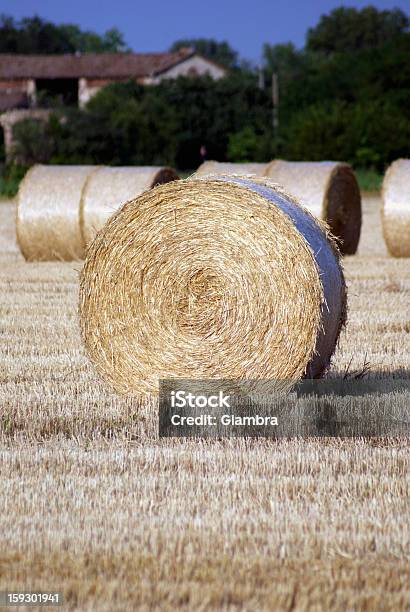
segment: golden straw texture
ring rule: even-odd
[[[84,244],[80,228],[80,213],[81,199],[84,185],[88,176],[96,170],[97,166],[56,166],[36,165],[28,172],[19,189],[17,204],[17,237],[19,246],[24,257],[27,261],[76,260],[84,258]]]
[[[122,204],[159,184],[163,184],[180,178],[173,169],[164,167],[102,167],[90,176],[85,186],[80,214],[82,234],[85,244],[89,244],[108,219]]]
[[[195,174],[196,177],[203,176],[211,174],[216,175],[226,175],[230,174],[235,175],[248,175],[263,176],[267,165],[266,163],[226,163],[214,161],[206,161],[198,168]]]
[[[348,164],[337,162],[289,162],[276,159],[267,166],[265,175],[281,185],[315,216],[325,221],[329,226],[333,234],[339,241],[339,248],[344,255],[355,254],[359,242],[361,227],[361,199],[359,187],[353,170]]]
[[[82,335],[88,353],[97,370],[118,392],[135,395],[158,393],[158,380],[162,378],[227,379],[273,379],[296,380],[307,374],[318,377],[328,366],[344,319],[346,298],[344,279],[337,250],[318,221],[268,181],[220,176],[177,181],[157,187],[124,205],[108,222],[90,246],[81,276],[79,313]]]
[[[399,159],[390,165],[384,177],[382,193],[382,223],[385,242],[389,252],[395,257],[410,257],[410,160],[406,159]]]

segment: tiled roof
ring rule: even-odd
[[[144,54],[123,53],[115,54],[104,53],[98,54],[54,55],[34,55],[0,54],[0,79],[49,78],[125,78],[154,76],[163,72],[195,54],[192,49],[182,49],[176,52]]]

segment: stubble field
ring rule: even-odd
[[[156,405],[117,397],[99,381],[84,356],[77,323],[78,264],[25,264],[14,241],[14,204],[0,202],[0,485],[0,590],[21,589],[63,592],[69,609],[125,610],[138,608],[325,610],[405,610],[410,608],[409,439],[377,439],[175,441],[157,439]],[[332,375],[370,368],[369,377],[410,379],[410,261],[387,258],[379,220],[379,198],[366,197],[362,239],[358,255],[344,260],[349,290],[349,319],[332,366]]]

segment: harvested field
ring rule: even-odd
[[[117,397],[102,384],[87,361],[79,340],[77,309],[80,263],[25,263],[14,240],[14,204],[0,202],[0,326],[1,340],[0,401],[0,531],[3,539],[0,560],[0,589],[63,590],[69,609],[129,610],[137,608],[227,609],[406,610],[410,605],[409,440],[268,440],[184,441],[158,440],[154,405]],[[349,320],[334,359],[331,375],[360,371],[369,363],[369,376],[410,378],[410,268],[407,260],[388,258],[382,238],[379,212],[380,198],[363,198],[363,226],[358,255],[344,260],[349,292]],[[409,404],[410,394],[400,400]]]

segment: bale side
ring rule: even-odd
[[[410,257],[410,159],[399,159],[392,163],[389,167],[384,177],[382,191],[382,223],[383,233],[386,245],[390,254],[395,257]]]
[[[67,261],[78,260],[84,258],[84,244],[80,228],[80,204],[84,185],[88,176],[95,171],[95,166],[56,166],[36,165],[27,174],[21,184],[17,198],[17,218],[16,227],[18,244],[25,259],[29,261],[51,261],[56,260]]]
[[[245,181],[238,178],[229,177],[228,181],[234,181],[245,185],[263,195],[269,200],[275,202],[280,208],[291,220],[295,227],[304,238],[315,260],[323,291],[323,301],[321,309],[321,325],[317,335],[315,349],[303,375],[308,378],[317,378],[322,376],[328,369],[340,335],[341,330],[345,325],[347,317],[347,292],[343,269],[341,265],[339,248],[327,224],[310,214],[308,210],[300,206],[296,200],[270,179],[262,178],[255,178]]]
[[[85,186],[80,213],[80,222],[83,239],[86,245],[90,244],[96,234],[104,225],[113,213],[121,207],[124,203],[157,185],[180,179],[173,168],[163,167],[103,167],[89,177]]]
[[[361,225],[361,197],[359,187],[352,168],[348,164],[337,162],[288,162],[280,160],[276,160],[267,166],[265,175],[281,185],[315,216],[325,221],[329,226],[334,236],[338,239],[341,252],[346,255],[354,254],[357,249],[360,237]]]
[[[263,176],[266,168],[267,164],[263,163],[228,163],[213,161],[206,161],[198,168],[194,176],[217,175],[248,175]]]
[[[136,395],[157,393],[159,378],[274,380],[295,381],[306,375],[318,376],[327,368],[336,344],[345,309],[345,285],[337,253],[320,224],[281,191],[239,176],[179,181],[158,187],[125,204],[108,222],[90,246],[81,277],[80,300],[80,325],[86,349],[97,370],[118,392]]]

